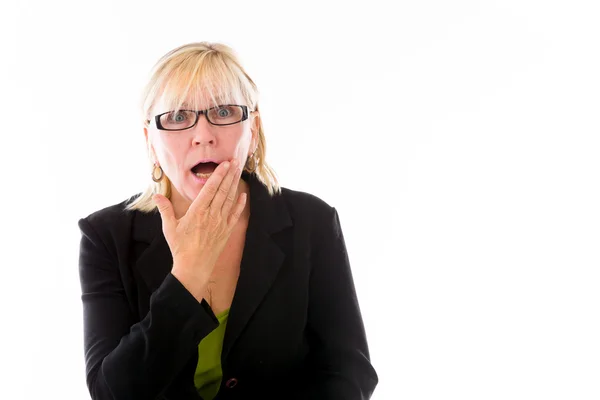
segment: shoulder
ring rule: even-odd
[[[330,219],[333,213],[335,213],[335,209],[332,205],[322,198],[315,194],[303,191],[291,189],[287,187],[281,187],[281,196],[284,200],[291,214],[295,220],[303,219],[304,220],[309,220],[319,226]]]
[[[79,219],[78,224],[83,234],[88,236],[93,235],[99,235],[100,237],[115,236],[118,232],[126,230],[130,223],[134,214],[139,211],[126,210],[126,207],[133,199],[141,194],[141,192],[118,203],[110,205],[95,211],[86,216]]]
[[[326,249],[326,251],[333,251],[341,242],[344,247],[342,229],[338,212],[334,206],[320,196],[307,192],[281,187],[281,195],[287,206],[292,222],[296,229],[300,238],[300,242],[307,239],[308,243],[309,254],[314,252],[317,253]]]

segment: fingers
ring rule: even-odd
[[[239,178],[241,174],[241,169],[239,168],[237,159],[231,163],[230,169],[221,183],[217,192],[210,206],[211,210],[210,209],[211,216],[216,218],[220,215],[225,215],[225,220],[227,217],[236,197],[236,192],[238,188]]]
[[[237,169],[234,164],[238,164],[236,160],[233,160],[230,164],[229,169],[225,175],[221,180],[215,194],[214,195],[210,204],[210,213],[213,218],[220,215],[222,206],[225,200],[228,195],[231,184],[232,186],[233,179]]]
[[[217,166],[217,167],[211,175],[198,195],[194,200],[190,206],[190,211],[194,213],[201,212],[199,213],[204,213],[210,209],[211,203],[219,189],[220,184],[230,168],[230,161],[226,161]]]
[[[241,216],[242,213],[246,204],[247,198],[247,194],[245,193],[241,193],[237,200],[236,205],[233,211],[230,216],[229,215],[227,222],[229,227],[230,226],[235,225]]]
[[[175,219],[173,207],[170,201],[164,196],[160,194],[155,194],[152,198],[157,205],[160,214],[163,226],[164,227],[174,222]]]

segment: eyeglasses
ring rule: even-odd
[[[204,114],[208,122],[213,125],[220,126],[232,125],[243,121],[248,118],[248,107],[241,105],[219,105],[208,109],[196,111],[192,110],[169,111],[155,116],[156,125],[159,130],[174,131],[178,131],[193,128],[197,123],[200,115]]]

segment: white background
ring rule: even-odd
[[[213,1],[37,1],[2,2],[0,13],[1,61],[1,209],[0,373],[3,399],[86,399],[78,261],[79,240],[78,219],[139,192],[149,180],[137,104],[151,65],[171,48],[193,41],[219,41],[232,46],[261,90],[262,115],[268,140],[268,157],[284,186],[312,193],[339,209],[379,384],[372,399],[598,399],[600,395],[600,218],[599,205],[600,13],[596,2],[548,0],[307,2]]]

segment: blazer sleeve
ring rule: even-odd
[[[135,321],[131,313],[116,259],[109,251],[102,238],[93,227],[88,218],[82,218],[78,224],[82,234],[80,245],[79,270],[82,295],[84,326],[84,344],[87,386],[93,400],[115,400],[154,399],[162,394],[194,352],[202,338],[218,326],[218,321],[205,301],[199,303],[172,274],[168,274],[158,289],[151,295],[149,311],[140,322]]]
[[[308,332],[310,347],[309,355],[311,368],[309,383],[297,393],[295,399],[364,400],[370,398],[378,382],[378,377],[371,363],[365,330],[356,293],[348,256],[337,210],[331,206],[331,212],[323,228],[323,234],[314,255],[309,288]]]

